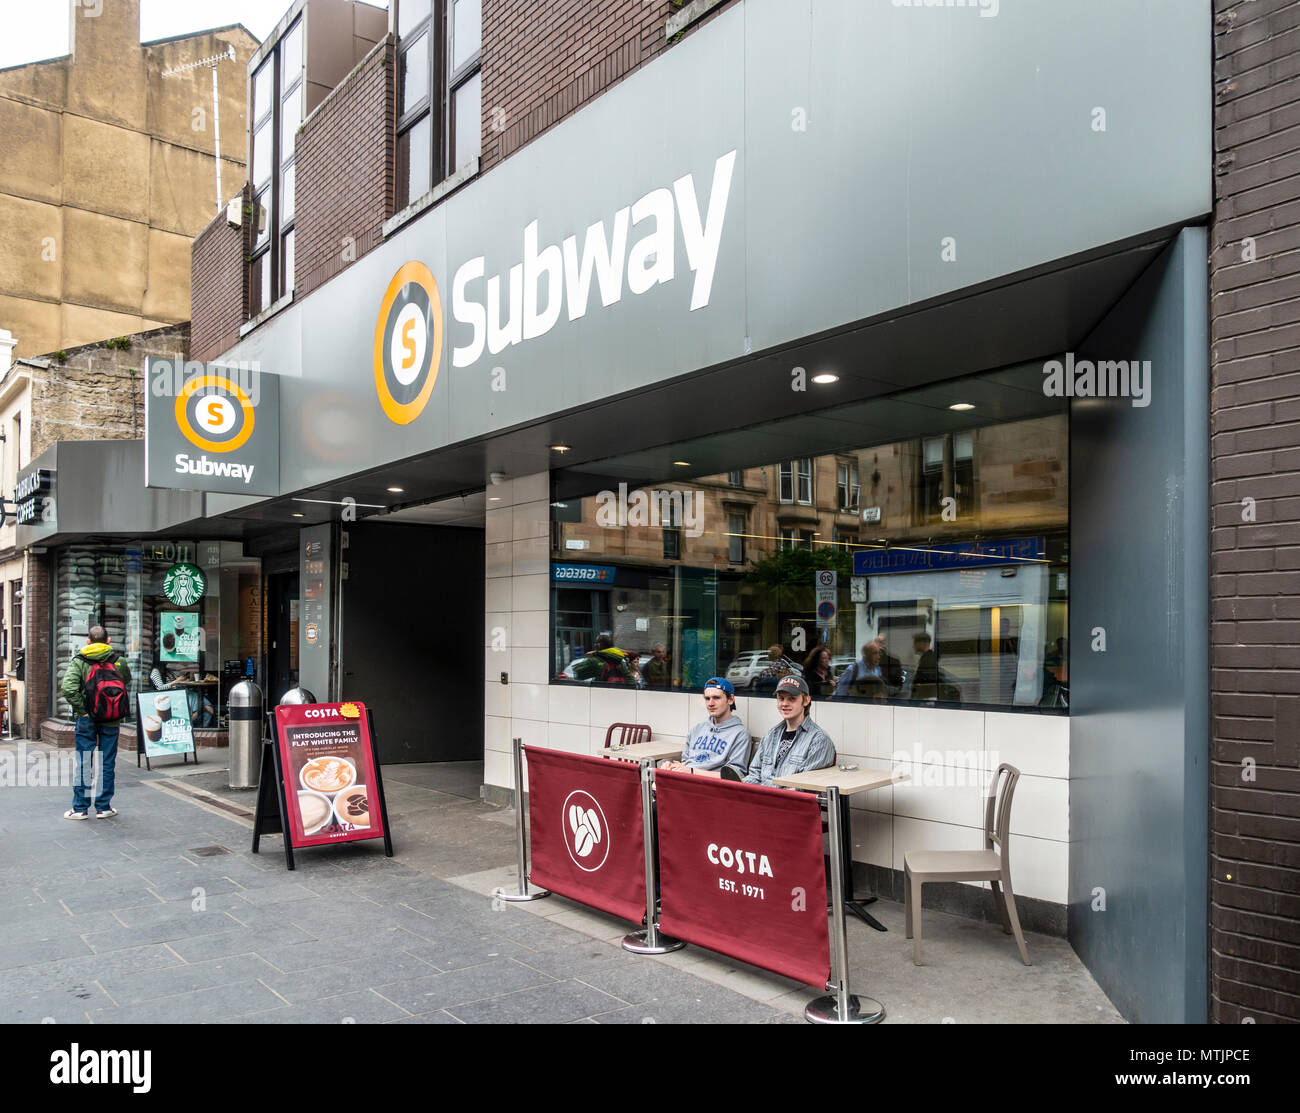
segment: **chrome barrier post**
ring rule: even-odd
[[[653,761],[640,761],[641,794],[642,798],[646,902],[646,928],[641,931],[635,931],[625,936],[622,945],[628,951],[639,954],[665,954],[682,948],[686,945],[684,941],[662,935],[658,932],[655,887],[654,833],[654,817],[652,797],[652,783]]]
[[[815,998],[805,1007],[805,1018],[812,1023],[828,1024],[845,1023],[877,1023],[885,1017],[884,1005],[874,999],[848,994],[848,954],[845,912],[844,870],[842,848],[842,818],[840,808],[840,794],[838,786],[832,785],[827,788],[827,806],[830,848],[832,897],[832,916],[831,929],[836,994]],[[870,1007],[863,1012],[863,1004]]]
[[[519,892],[511,893],[500,887],[493,890],[494,898],[509,902],[527,902],[550,896],[550,892],[546,890],[534,890],[530,892],[526,866],[526,859],[523,778],[522,738],[517,737],[512,740],[516,813],[516,837],[519,878]]]

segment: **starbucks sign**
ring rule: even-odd
[[[188,607],[197,602],[204,594],[206,587],[206,579],[202,571],[195,565],[188,563],[176,563],[164,575],[163,590],[167,599],[177,606]]]

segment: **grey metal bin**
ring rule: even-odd
[[[229,730],[229,776],[231,788],[253,788],[258,786],[262,749],[262,728],[263,698],[261,690],[252,680],[244,679],[232,686],[227,698]]]

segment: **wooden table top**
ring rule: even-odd
[[[844,770],[834,766],[772,779],[774,784],[810,791],[824,792],[828,787],[836,786],[842,795],[850,795],[883,787],[909,779],[908,774],[885,769],[863,767],[851,770]],[[851,761],[840,764],[853,764]]]
[[[620,747],[611,747],[599,751],[603,757],[623,760],[656,760],[681,757],[683,750],[681,742],[659,741],[653,740]]]

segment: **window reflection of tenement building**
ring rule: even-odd
[[[1066,417],[1055,415],[1007,425],[995,425],[817,456],[796,458],[678,482],[612,488],[596,496],[569,500],[555,523],[551,551],[557,561],[595,555],[605,560],[746,570],[760,557],[782,549],[835,547],[847,551],[886,542],[926,540],[938,544],[1006,531],[1021,533],[1065,528],[1067,521]]]

